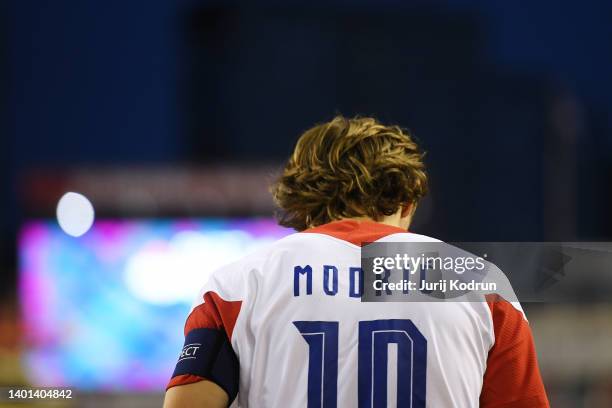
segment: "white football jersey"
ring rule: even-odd
[[[342,220],[287,236],[267,248],[217,270],[206,284],[188,318],[185,327],[186,340],[169,387],[208,379],[221,386],[229,395],[232,406],[269,408],[308,407],[334,408],[339,407],[547,407],[548,403],[538,369],[530,330],[519,305],[491,296],[481,302],[439,302],[371,303],[361,302],[363,287],[360,253],[362,242],[430,242],[434,239],[375,222]]]

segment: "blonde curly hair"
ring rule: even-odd
[[[386,215],[392,215],[400,208],[412,203],[416,204],[427,192],[427,178],[423,161],[423,154],[408,133],[397,126],[386,126],[369,117],[346,118],[342,116],[337,116],[329,122],[317,125],[302,134],[282,174],[271,188],[272,195],[280,210],[277,216],[280,224],[300,231],[343,218],[366,217],[377,220]]]

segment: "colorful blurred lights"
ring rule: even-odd
[[[56,213],[58,222],[62,230],[67,234],[76,237],[83,235],[90,229],[94,221],[94,209],[90,201],[82,194],[74,192],[66,192],[61,198],[58,203]]]
[[[219,267],[291,233],[270,219],[242,218],[102,220],[98,218],[86,235],[87,239],[75,239],[63,231],[55,220],[31,221],[24,225],[19,243],[20,288],[24,330],[24,372],[34,385],[68,386],[87,391],[149,391],[158,392],[164,388],[176,362],[176,352],[182,345],[184,321],[202,286]]]
[[[141,301],[159,305],[169,305],[179,303],[191,303],[216,269],[241,257],[259,247],[270,242],[239,230],[228,230],[224,231],[209,231],[205,233],[197,231],[182,231],[175,234],[168,240],[150,240],[128,258],[124,270],[124,281],[131,294]]]

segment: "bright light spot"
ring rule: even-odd
[[[131,293],[138,298],[144,301],[155,304],[191,303],[195,298],[198,292],[207,281],[215,270],[222,266],[238,259],[260,247],[269,244],[273,240],[262,238],[256,238],[242,231],[222,231],[208,232],[186,231],[175,234],[169,241],[152,241],[132,255],[126,263],[124,278]]]
[[[73,192],[68,192],[62,196],[58,203],[56,212],[58,222],[63,231],[69,235],[79,237],[88,231],[92,225],[94,220],[94,210],[92,204],[86,197],[81,194]]]

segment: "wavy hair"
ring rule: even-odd
[[[412,203],[416,203],[427,193],[427,178],[423,161],[424,155],[409,134],[397,126],[386,126],[369,117],[346,118],[342,116],[337,116],[330,121],[313,127],[302,134],[281,175],[271,187],[273,198],[280,210],[276,215],[280,224],[300,231],[343,218],[366,217],[378,220],[383,216],[395,214],[399,208]]]

